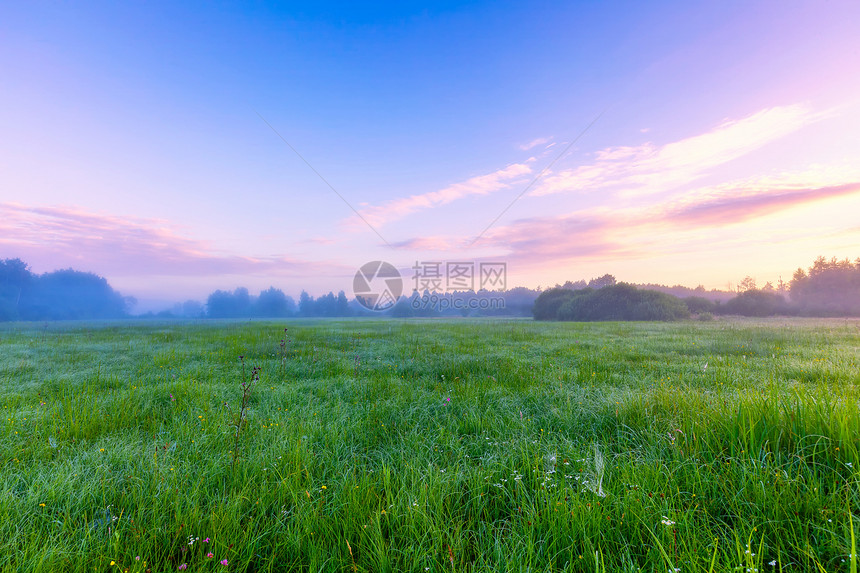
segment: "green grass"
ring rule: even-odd
[[[0,457],[0,571],[175,571],[184,563],[189,571],[683,571],[856,571],[856,528],[860,498],[860,321],[781,320],[717,322],[550,324],[521,321],[353,321],[60,324],[8,324],[0,327]],[[262,368],[236,441],[242,388],[254,365]]]

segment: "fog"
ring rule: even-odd
[[[90,272],[66,269],[40,274],[33,273],[21,259],[0,259],[0,321],[42,321],[88,319],[147,318],[205,319],[231,318],[392,317],[400,318],[444,316],[458,317],[509,316],[554,319],[562,300],[572,300],[564,292],[586,294],[619,284],[615,277],[608,274],[586,281],[581,279],[546,289],[511,288],[502,290],[426,290],[402,294],[403,285],[399,276],[356,282],[356,293],[331,292],[315,297],[303,290],[296,299],[273,286],[254,294],[244,287],[213,290],[205,300],[190,299],[166,302],[141,309],[133,296],[126,296],[112,288],[106,279]],[[733,291],[653,284],[628,286],[612,296],[634,297],[634,291],[655,291],[680,300],[689,315],[715,314],[757,316],[787,315],[808,316],[860,316],[860,257],[856,261],[819,258],[807,270],[798,267],[789,283],[766,284],[759,288],[751,275],[744,278]],[[558,303],[539,311],[535,309],[535,301],[553,291],[560,295],[547,295]],[[591,298],[573,297],[581,302]],[[574,313],[565,316],[589,316]],[[631,299],[617,304],[629,304]]]

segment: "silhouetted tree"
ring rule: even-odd
[[[21,302],[27,291],[31,289],[36,278],[30,271],[27,264],[19,258],[0,260],[0,321],[20,320],[21,316]]]
[[[696,314],[708,312],[712,313],[715,312],[717,306],[715,302],[706,298],[698,296],[690,296],[682,299],[690,312]]]
[[[211,318],[249,318],[253,313],[252,302],[247,288],[243,287],[238,287],[233,292],[217,290],[208,296],[206,307],[207,307],[207,316]]]
[[[26,318],[30,320],[100,319],[122,317],[126,315],[127,301],[122,295],[111,288],[106,279],[92,273],[76,271],[72,269],[65,269],[41,275],[35,283]]]
[[[580,280],[573,282],[568,280],[560,287],[569,290],[580,290],[585,288],[589,285],[583,280]]]
[[[242,317],[248,317],[253,314],[251,297],[247,288],[243,287],[239,287],[234,290],[233,295],[237,316]]]
[[[779,294],[766,292],[756,289],[752,289],[739,294],[734,298],[719,307],[718,311],[722,314],[736,314],[744,316],[760,317],[771,316],[779,314],[788,314],[789,310],[783,297]]]
[[[752,276],[747,276],[737,285],[738,292],[745,292],[757,289],[756,288],[756,281]]]
[[[689,317],[689,312],[685,304],[675,296],[651,290],[641,290],[627,283],[619,283],[595,290],[587,291],[571,291],[578,294],[571,298],[559,308],[557,316],[558,320],[583,321],[611,321],[616,320],[649,321],[653,320],[668,321]]]
[[[337,296],[336,305],[336,315],[342,317],[348,316],[351,314],[351,310],[349,306],[349,302],[343,290],[340,290]]]
[[[323,317],[332,317],[337,316],[337,300],[335,296],[332,292],[330,292],[316,299],[314,306],[315,315]]]
[[[607,286],[611,286],[616,284],[616,278],[610,274],[606,274],[600,277],[591,279],[587,286],[594,289],[598,289]]]
[[[314,313],[314,299],[306,291],[302,290],[299,300],[298,307],[299,315],[307,317],[308,316],[312,316]]]
[[[271,286],[269,289],[262,291],[256,301],[256,308],[255,315],[263,317],[284,317],[291,316],[295,311],[295,303],[292,298],[285,295],[281,290]]]
[[[235,316],[235,310],[232,293],[228,291],[216,290],[208,296],[206,306],[207,312],[207,316],[211,318],[225,318]]]
[[[559,309],[567,302],[581,295],[591,291],[592,289],[571,290],[569,289],[559,288],[557,289],[550,289],[543,292],[536,299],[533,306],[533,315],[536,320],[557,320]]]
[[[206,318],[206,310],[203,304],[199,301],[189,299],[182,303],[176,303],[168,312],[172,317],[181,318]],[[162,313],[158,313],[157,317]]]
[[[848,315],[860,315],[860,257],[853,264],[849,259],[841,260],[834,258],[828,260],[820,256],[809,269],[808,275],[801,267],[796,270],[789,286],[791,300],[797,304],[800,312],[804,314],[825,316]]]
[[[202,318],[205,314],[205,309],[203,304],[196,300],[186,300],[181,306],[181,316],[189,318]]]

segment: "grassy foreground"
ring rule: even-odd
[[[860,535],[860,321],[779,320],[757,322],[545,324],[522,321],[349,321],[176,324],[6,325],[0,328],[0,571],[662,571],[857,571],[855,535]],[[242,413],[242,383],[253,383],[247,409]]]

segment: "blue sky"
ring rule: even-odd
[[[291,294],[348,289],[356,268],[368,260],[385,259],[406,270],[419,260],[497,260],[509,263],[509,282],[531,287],[613,273],[621,280],[721,287],[753,274],[762,284],[811,263],[815,256],[860,257],[860,135],[860,41],[856,36],[860,7],[856,2],[452,3],[331,4],[320,9],[301,4],[27,3],[0,6],[0,130],[0,257],[23,257],[38,273],[69,266],[101,273],[123,292],[143,299],[199,297],[216,288],[279,286]],[[370,229],[277,135],[281,135],[376,231]],[[510,204],[510,209],[475,243],[474,238]]]

